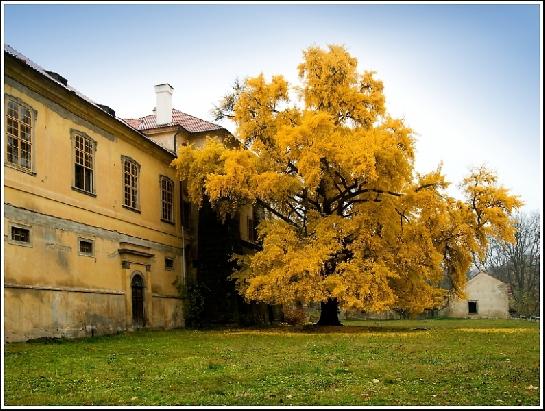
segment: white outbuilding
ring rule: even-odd
[[[456,297],[451,298],[447,306],[443,309],[441,314],[448,317],[465,318],[509,318],[509,289],[508,285],[484,272],[480,272],[467,282],[465,291],[466,299],[460,299]]]

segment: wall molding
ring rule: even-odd
[[[17,284],[17,283],[4,282],[4,288],[25,289],[37,290],[46,291],[60,291],[64,292],[87,293],[99,294],[120,295],[125,295],[124,291],[111,290],[105,289],[96,289],[90,288],[72,287],[60,286],[56,287],[43,285]]]
[[[126,242],[165,252],[173,253],[176,255],[182,255],[183,251],[181,247],[172,246],[118,232],[100,227],[93,226],[59,217],[44,214],[23,208],[18,207],[8,203],[4,203],[4,217],[14,222],[25,223],[32,226],[38,225],[67,230],[75,232],[81,235],[94,236],[104,239],[116,242]]]
[[[166,295],[155,293],[153,293],[152,296],[154,298],[167,298],[174,299],[183,300],[183,298],[179,296],[175,295]]]

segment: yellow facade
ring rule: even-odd
[[[218,221],[202,220],[200,212],[184,200],[184,191],[171,164],[179,145],[191,144],[202,147],[207,138],[217,138],[228,144],[237,144],[226,129],[172,109],[174,121],[156,125],[159,115],[121,121],[108,107],[94,103],[69,86],[58,74],[46,71],[5,45],[3,140],[4,150],[4,329],[6,342],[46,337],[78,337],[118,332],[140,328],[171,328],[184,326],[184,301],[182,297],[187,284],[199,281],[199,267],[217,263],[215,255],[199,254],[200,245],[210,250],[206,235],[199,239],[199,222],[215,225]],[[242,246],[250,250],[255,248],[255,214],[251,205],[241,207],[235,217]],[[169,84],[155,86],[163,92],[173,92]],[[224,275],[214,271],[203,275]]]
[[[170,164],[173,155],[98,107],[5,51],[4,98],[4,294],[4,329],[7,342],[42,337],[72,337],[115,332],[134,328],[138,326],[167,328],[183,326],[183,308],[177,285],[184,282],[185,268],[183,250],[185,242],[180,213],[180,185]],[[8,159],[7,116],[10,101],[30,109],[32,116],[31,168],[21,167]],[[76,188],[74,135],[80,135],[94,144],[92,171],[93,189],[87,192]],[[124,206],[125,173],[122,163],[128,157],[138,165],[138,180],[135,191],[139,203],[136,210]],[[162,221],[162,206],[161,175],[173,181],[172,222]],[[133,313],[133,291],[141,289],[130,283],[136,275],[142,278],[142,312]],[[92,244],[92,252],[82,252],[82,246]],[[16,237],[21,231],[30,238]]]

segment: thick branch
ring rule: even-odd
[[[373,189],[359,189],[341,199],[344,201],[340,201],[337,206],[334,210],[339,210],[344,211],[346,208],[355,203],[360,203],[372,201],[375,202],[381,202],[381,200],[378,196],[378,194],[387,194],[399,197],[403,194],[392,192],[387,190]],[[368,199],[357,199],[351,200],[356,197],[367,192],[372,192],[377,194],[377,196],[374,200]]]
[[[345,191],[331,199],[330,202],[332,204],[340,200],[344,200],[343,201],[353,197],[360,194],[359,185],[358,187],[357,179],[352,185],[347,187],[343,182],[343,186],[345,187]],[[352,190],[357,190],[353,193]]]
[[[289,217],[285,216],[272,207],[270,205],[259,199],[258,198],[257,203],[257,204],[262,207],[269,211],[274,215],[289,224],[299,229],[300,228],[298,224],[289,218]]]
[[[340,179],[342,184],[345,189],[345,190],[349,190],[346,179],[343,177],[341,173],[336,170],[335,171],[335,175]],[[357,186],[357,180],[353,183]]]
[[[303,219],[305,218],[304,214],[302,214],[301,210],[297,209],[296,206],[292,205],[291,203],[287,202],[288,207],[300,218]]]
[[[427,188],[434,187],[438,184],[436,183],[427,183],[429,184],[425,184],[415,189],[415,192],[418,192],[422,190]]]

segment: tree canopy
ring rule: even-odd
[[[250,255],[240,256],[240,269],[232,274],[242,295],[249,300],[273,303],[322,302],[322,324],[336,323],[336,306],[374,312],[397,308],[414,314],[440,305],[445,295],[444,281],[447,277],[453,290],[461,296],[473,255],[485,255],[489,237],[512,242],[514,230],[509,215],[522,202],[498,184],[494,173],[482,167],[474,169],[460,184],[466,198],[457,199],[447,194],[448,183],[439,167],[423,175],[414,171],[415,139],[412,131],[402,120],[390,117],[386,110],[382,83],[371,71],[357,72],[357,61],[344,47],[332,45],[327,50],[312,46],[303,52],[303,61],[298,67],[300,85],[290,86],[283,76],[275,74],[269,82],[263,74],[237,83],[217,108],[217,119],[230,118],[236,125],[236,145],[210,139],[203,148],[182,146],[173,162],[181,179],[186,181],[190,200],[200,205],[206,197],[222,216],[234,213],[241,205],[252,204],[266,210],[267,218],[259,224],[258,231],[262,249]]]

